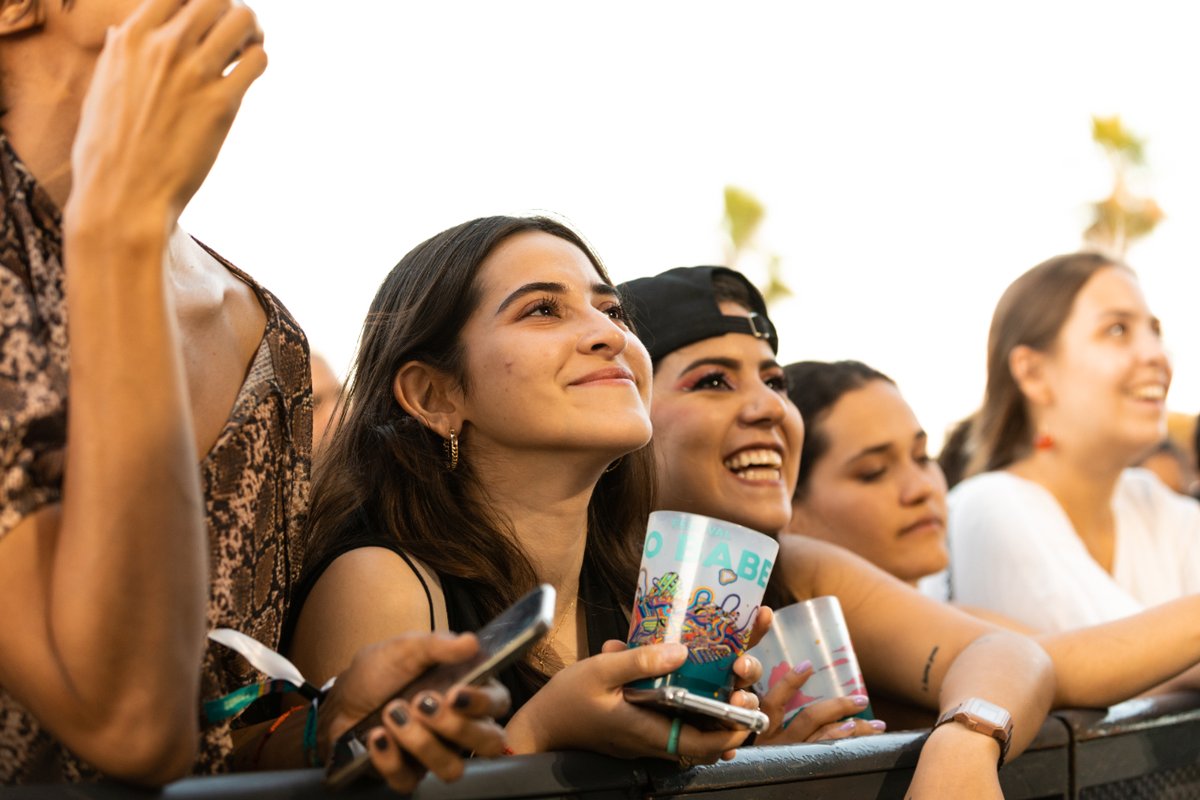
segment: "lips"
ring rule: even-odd
[[[777,449],[765,447],[749,447],[738,451],[723,460],[723,465],[741,479],[753,481],[778,481],[782,479],[783,456]]]
[[[569,385],[576,386],[613,381],[619,381],[633,383],[635,378],[630,371],[621,367],[614,366],[601,369],[583,376],[571,382]]]
[[[911,524],[901,529],[899,534],[904,535],[931,530],[943,530],[945,525],[944,519],[936,515],[928,515],[917,520]]]

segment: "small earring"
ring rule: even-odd
[[[447,465],[449,471],[455,471],[458,465],[459,457],[459,449],[458,438],[455,430],[451,427],[448,439],[443,441],[443,446],[448,460]]]
[[[1055,445],[1055,441],[1052,435],[1043,432],[1036,435],[1034,439],[1034,446],[1037,451],[1047,451],[1052,449]]]
[[[612,472],[619,467],[623,460],[623,456],[617,459],[608,465],[604,471],[604,475]]]

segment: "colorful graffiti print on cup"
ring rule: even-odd
[[[732,664],[746,649],[752,625],[777,553],[777,543],[770,537],[731,523],[683,512],[659,511],[650,516],[628,642],[632,647],[665,642],[681,642],[689,648],[689,660],[673,674],[632,684],[640,689],[666,685],[681,685],[693,692],[727,701],[732,685]]]

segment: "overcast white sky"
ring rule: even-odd
[[[258,0],[252,3],[266,32],[271,68],[251,92],[213,175],[185,215],[184,224],[278,294],[339,371],[349,366],[362,317],[381,278],[408,249],[444,227],[484,214],[550,212],[566,218],[591,241],[618,281],[679,266],[720,261],[722,188],[733,183],[754,192],[768,208],[759,243],[781,255],[796,297],[772,309],[782,337],[781,360],[858,357],[896,378],[936,443],[948,425],[974,408],[982,394],[987,324],[1000,291],[1018,274],[1048,256],[1078,248],[1089,202],[1110,190],[1108,164],[1090,139],[1090,116],[1117,113],[1150,143],[1144,185],[1169,215],[1156,232],[1129,253],[1177,359],[1170,407],[1200,412],[1200,316],[1194,313],[1200,281],[1200,143],[1198,11],[1189,3],[1147,2],[789,2],[451,2]]]

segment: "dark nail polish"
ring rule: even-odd
[[[383,752],[388,749],[388,737],[385,735],[380,735],[373,740],[373,744],[376,750]]]
[[[453,708],[457,710],[461,710],[466,708],[470,705],[471,701],[470,695],[464,692],[460,692],[454,699],[453,704]]]
[[[393,708],[388,712],[391,719],[397,726],[404,726],[408,721],[408,716],[402,707],[397,706]]]
[[[435,714],[439,707],[439,702],[434,697],[427,695],[418,702],[418,708],[425,716],[431,716]]]

